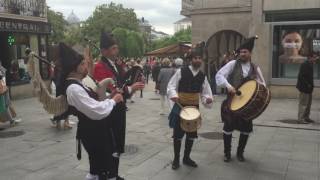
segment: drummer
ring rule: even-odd
[[[213,100],[211,89],[207,79],[204,73],[200,69],[202,62],[202,58],[204,45],[204,41],[191,50],[191,65],[178,69],[169,82],[167,89],[168,98],[174,102],[177,102],[183,106],[187,106],[186,105],[199,107],[199,98],[206,107],[211,108]],[[180,151],[182,138],[186,133],[185,147],[183,160],[183,164],[192,167],[197,167],[197,164],[190,157],[191,152],[194,140],[197,138],[197,132],[193,132],[189,133],[182,130],[180,126],[180,119],[178,114],[173,112],[179,107],[176,103],[169,116],[174,118],[170,120],[170,126],[173,130],[174,159],[172,165],[172,169],[175,170],[180,167]]]
[[[238,49],[239,59],[230,61],[217,72],[216,77],[216,81],[217,85],[228,89],[228,94],[227,99],[223,101],[221,108],[221,117],[224,124],[223,130],[224,148],[224,162],[231,162],[231,151],[232,133],[235,129],[240,131],[240,135],[238,147],[237,152],[237,159],[241,162],[245,161],[243,154],[249,135],[253,129],[252,121],[247,121],[240,118],[232,116],[229,112],[227,100],[231,97],[236,93],[236,88],[240,86],[244,81],[252,79],[257,80],[257,82],[266,86],[262,73],[259,67],[252,63],[251,54],[254,46],[254,42],[257,37],[258,36],[247,39]]]

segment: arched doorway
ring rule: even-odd
[[[208,40],[205,48],[206,56],[205,71],[208,76],[209,80],[211,81],[213,77],[212,77],[220,67],[223,59],[223,55],[227,52],[231,52],[235,50],[244,41],[245,37],[241,34],[238,32],[231,30],[222,30],[212,35]]]

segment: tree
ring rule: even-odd
[[[142,35],[141,35],[138,33],[133,31],[129,31],[131,32],[128,32],[127,41],[126,40],[127,48],[127,57],[139,57],[143,56],[144,52],[144,43]]]
[[[83,36],[84,38],[82,30],[80,26],[75,26],[77,25],[68,27],[66,31],[65,32],[65,39],[62,41],[71,46],[73,46],[77,44],[83,44]]]
[[[102,31],[111,32],[116,28],[123,28],[128,30],[139,31],[138,20],[135,13],[133,9],[125,8],[120,4],[116,4],[112,2],[109,4],[104,4],[97,7],[93,13],[93,15],[89,17],[85,23],[84,30],[84,34],[88,37],[92,38],[94,40],[98,41],[101,33]]]
[[[128,30],[127,30],[123,28],[117,28],[113,30],[112,33],[117,41],[119,47],[120,55],[120,56],[125,57],[127,57],[127,42],[128,34]]]
[[[151,45],[151,49],[153,50],[161,48],[174,44],[181,42],[191,42],[191,28],[187,28],[189,29],[182,30],[178,32],[175,33],[172,37],[168,37],[158,40],[152,42]]]
[[[65,27],[67,23],[64,19],[62,13],[53,11],[53,10],[48,9],[48,22],[50,23],[52,32],[51,36],[49,36],[49,44],[55,43],[55,44],[64,40],[65,36],[64,35],[65,29],[66,31]]]

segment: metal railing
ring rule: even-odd
[[[28,16],[38,17],[45,18],[47,17],[47,9],[46,0],[0,0],[0,13],[15,14],[15,15]]]

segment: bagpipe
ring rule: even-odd
[[[42,62],[47,64],[51,66],[51,67],[55,67],[55,65],[51,63],[51,62],[44,58],[40,57],[33,52],[29,49],[25,49],[27,50],[25,52],[28,57],[28,70],[34,90],[34,94],[38,97],[39,102],[42,103],[44,109],[50,114],[52,114],[56,116],[60,116],[68,110],[68,105],[67,100],[65,95],[60,95],[56,97],[56,96],[52,95],[48,89],[48,87],[42,78],[39,71],[39,62]],[[104,92],[107,88],[109,86],[115,83],[114,82],[111,78],[107,78],[101,81],[102,82],[97,83],[92,79],[89,84],[94,84],[95,85],[91,86],[94,91],[98,94],[99,98],[99,99],[103,99],[107,98]],[[88,75],[84,78],[90,80],[91,77]]]
[[[137,82],[145,82],[145,78],[143,72],[143,68],[138,66],[135,66],[124,74],[119,73],[120,78],[114,78],[113,81],[114,81],[113,86],[110,86],[108,90],[110,92],[119,92],[123,94],[124,94],[126,87],[131,85]],[[84,39],[89,45],[89,52],[86,52],[87,55],[88,53],[88,58],[91,59],[90,47],[92,47],[96,49],[96,50],[100,52],[101,50],[93,41],[87,38],[84,38]],[[123,70],[124,72],[124,69],[118,65],[116,65],[118,69],[119,70]],[[88,80],[88,82],[93,80],[94,81],[96,81],[92,78],[89,78],[92,80]],[[93,64],[93,61],[92,60],[89,62]],[[132,93],[128,96],[131,96],[133,92],[130,92]],[[92,82],[90,83],[93,84]]]

